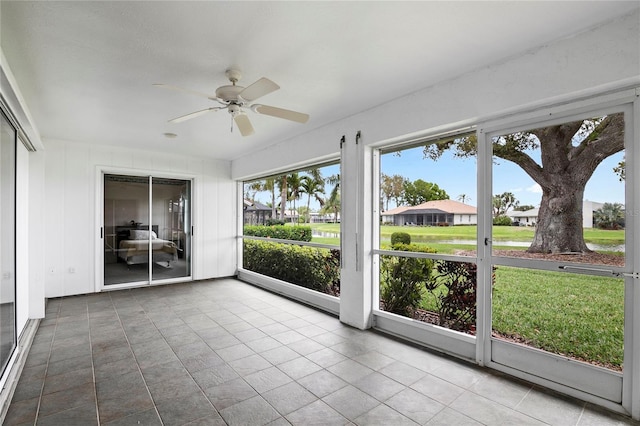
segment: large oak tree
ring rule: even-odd
[[[493,139],[493,156],[516,163],[543,189],[537,224],[533,241],[527,252],[541,253],[589,252],[583,237],[583,199],[585,187],[599,164],[608,157],[624,149],[624,118],[622,112],[612,115],[565,123],[522,132],[518,132]],[[425,156],[432,159],[438,159],[446,149],[454,149],[457,156],[466,157],[477,154],[477,142],[474,135],[466,138],[444,140],[425,146],[424,151]],[[534,152],[540,156],[539,163],[530,154]]]

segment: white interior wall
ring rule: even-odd
[[[29,319],[44,318],[45,314],[45,255],[44,244],[42,244],[44,232],[44,218],[46,214],[44,198],[45,190],[44,162],[45,158],[44,152],[39,151],[29,153],[29,185],[28,190],[29,210],[28,214],[29,242],[28,260],[29,264]]]
[[[640,15],[636,12],[580,34],[545,45],[504,61],[469,72],[461,76],[424,89],[339,121],[240,158],[232,162],[232,179],[243,179],[286,169],[293,165],[304,164],[312,159],[338,156],[341,135],[353,136],[361,129],[366,144],[378,144],[430,130],[445,129],[472,124],[487,119],[505,115],[518,109],[587,95],[606,88],[624,88],[638,85],[640,81]]]
[[[95,248],[99,242],[100,226],[96,219],[102,212],[97,212],[100,182],[96,182],[98,168],[111,168],[120,172],[143,173],[178,176],[194,176],[194,223],[195,227],[193,269],[194,280],[234,275],[236,270],[235,243],[235,183],[229,179],[230,167],[228,162],[167,155],[160,152],[154,153],[60,141],[45,141],[45,180],[44,197],[45,201],[44,234],[45,297],[53,297],[94,292],[96,267]]]

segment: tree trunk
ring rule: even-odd
[[[559,253],[578,252],[583,253],[590,252],[584,241],[583,234],[583,201],[584,185],[567,180],[563,183],[543,192],[533,242],[526,252],[533,253]]]
[[[283,177],[283,181],[281,185],[281,198],[280,209],[281,207],[280,216],[280,220],[284,221],[285,219],[286,204],[287,196],[287,184],[286,179],[287,178]]]
[[[272,189],[271,188],[272,211],[271,218],[275,220],[276,218],[276,213],[275,194],[275,182],[274,185]]]
[[[601,118],[567,123],[532,130],[528,133],[510,135],[501,143],[493,143],[494,155],[513,162],[521,167],[543,190],[536,229],[533,242],[527,251],[533,253],[590,252],[583,238],[583,199],[585,187],[598,165],[606,158],[624,149],[624,116],[621,112]],[[530,134],[535,135],[539,141],[541,166],[524,151],[531,148]],[[588,135],[584,132],[580,135],[583,139],[576,146],[574,138],[585,123],[596,126]]]

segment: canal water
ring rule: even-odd
[[[412,242],[457,245],[475,245],[477,240],[461,239],[439,239],[436,237],[412,236]],[[587,243],[587,247],[591,250],[598,251],[604,251],[625,252],[625,248],[624,244],[618,245],[608,245]],[[518,247],[527,247],[532,243],[525,241],[506,241],[494,240],[493,245],[495,246]],[[311,233],[314,237],[333,238],[339,238],[339,233],[327,232],[320,232],[315,230]],[[382,242],[389,242],[389,238],[382,237]]]

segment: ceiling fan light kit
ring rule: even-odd
[[[153,84],[158,87],[181,91],[206,98],[219,103],[223,106],[212,107],[197,111],[169,120],[170,123],[179,123],[205,114],[209,112],[215,112],[223,109],[227,109],[243,137],[254,133],[254,129],[244,109],[249,109],[255,113],[270,116],[300,123],[306,123],[310,115],[298,112],[261,104],[252,104],[253,101],[281,88],[275,82],[263,77],[245,88],[236,84],[242,76],[240,71],[236,69],[228,69],[225,73],[231,84],[218,87],[215,92],[215,96],[210,96],[206,94],[165,84]]]

